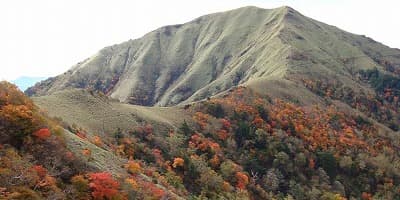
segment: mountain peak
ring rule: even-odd
[[[371,40],[355,35],[306,17],[302,15],[291,7],[285,6],[273,9],[265,9],[252,6],[247,6],[233,10],[204,16],[184,24],[164,27],[151,32],[141,38],[103,49],[99,53],[71,68],[68,72],[42,82],[34,87],[27,90],[29,95],[44,95],[68,88],[85,88],[102,92],[123,102],[151,106],[155,105],[168,106],[197,101],[220,93],[238,85],[257,83],[273,80],[281,80],[297,82],[311,77],[337,80],[359,89],[363,87],[352,79],[353,74],[361,69],[368,69],[387,62],[377,62],[378,59],[368,55],[378,55],[379,51],[395,51]],[[360,55],[367,57],[350,62],[336,59]],[[400,61],[392,60],[396,64]]]
[[[245,6],[231,10],[229,11],[242,10],[258,10],[263,11],[261,10],[266,11],[270,10],[287,11],[294,11],[298,12],[296,10],[289,6],[282,6],[270,9],[263,8],[255,6],[249,5],[250,6]],[[229,12],[228,10],[227,12]]]

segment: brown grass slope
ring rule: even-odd
[[[146,107],[119,103],[104,96],[100,96],[80,89],[71,89],[54,93],[48,96],[34,97],[33,100],[38,106],[47,111],[49,115],[62,118],[64,122],[70,125],[74,124],[87,131],[89,135],[111,136],[119,128],[122,130],[130,130],[135,127],[142,126],[148,123],[152,124],[154,129],[159,132],[168,132],[169,129],[173,129],[181,124],[188,116],[181,112],[182,109],[177,107]]]

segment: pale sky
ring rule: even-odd
[[[54,76],[64,72],[73,65],[96,53],[101,48],[139,37],[161,26],[173,24],[184,23],[202,15],[250,5],[266,8],[273,8],[288,5],[307,16],[353,33],[365,35],[385,44],[391,47],[400,48],[400,0],[381,0],[377,1],[363,0],[227,0],[202,0],[196,1],[184,0],[37,0],[0,0],[0,79],[12,80],[20,76]]]

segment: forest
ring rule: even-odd
[[[245,87],[234,88],[224,96],[185,106],[185,112],[192,114],[192,120],[185,121],[177,128],[164,133],[154,131],[152,124],[146,122],[129,130],[117,129],[107,137],[89,137],[87,131],[79,127],[66,124],[61,119],[51,118],[13,85],[6,82],[0,82],[0,133],[1,137],[0,156],[0,197],[7,199],[204,199],[361,199],[400,199],[400,167],[398,135],[379,134],[376,125],[360,115],[347,115],[332,105],[325,108],[317,106],[302,106],[295,103],[260,95]],[[122,167],[125,173],[117,173],[95,170],[85,163],[93,157],[91,149],[83,149],[79,156],[69,150],[65,144],[64,131],[70,131],[82,140],[87,141],[127,161]]]

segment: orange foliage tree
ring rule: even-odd
[[[182,167],[183,167],[184,163],[184,160],[181,158],[177,157],[176,159],[175,157],[173,164],[172,163],[173,168]]]
[[[94,144],[99,147],[102,147],[104,144],[102,140],[99,136],[94,136],[93,140],[93,144]]]
[[[236,172],[235,176],[237,181],[237,188],[242,189],[242,190],[246,188],[247,184],[249,183],[249,179],[247,175],[242,172]]]
[[[207,125],[207,123],[210,117],[210,115],[200,112],[196,112],[194,116],[193,117],[193,118],[197,123],[200,127],[201,129],[205,129]]]
[[[141,172],[142,171],[142,167],[141,167],[139,162],[136,162],[132,160],[130,160],[125,166],[125,167],[129,173],[133,174],[137,174]]]
[[[7,82],[3,81],[0,84],[0,130],[3,129],[17,137],[21,137],[30,134],[35,130],[38,125],[38,120],[34,114],[34,107],[32,101],[27,98],[22,92],[18,90],[16,86]]]

